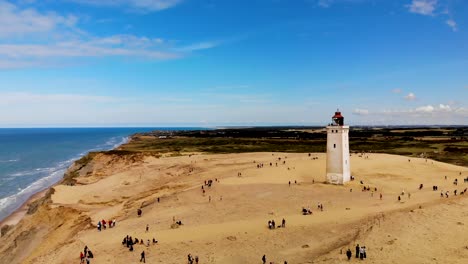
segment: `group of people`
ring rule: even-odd
[[[91,252],[87,246],[85,246],[83,252],[80,252],[80,263],[83,263],[90,264],[90,259],[95,257],[94,256],[92,252]]]
[[[357,244],[355,250],[355,258],[358,258],[362,260],[366,258],[367,258],[366,246],[359,246],[359,244]],[[346,250],[346,255],[348,260],[351,260],[352,256],[352,252],[351,249],[348,248],[347,252]]]
[[[127,235],[122,241],[122,245],[126,246],[129,250],[129,251],[133,251],[134,250],[133,246],[136,245],[140,244],[141,245],[145,245],[144,240],[142,239],[134,238],[134,239],[130,236]],[[158,241],[154,238],[153,237],[152,242],[153,245],[158,243]],[[149,239],[148,239],[146,243],[146,246],[149,247],[151,242]]]
[[[270,220],[269,222],[268,220],[268,228],[270,229],[274,229],[276,228],[276,224],[274,220]],[[281,224],[281,225],[278,226],[278,228],[285,228],[286,221],[283,217]]]
[[[367,254],[366,247],[364,246],[360,246],[358,243],[355,248],[355,257],[358,258],[362,260],[366,258],[367,258]],[[348,249],[346,253],[348,260],[350,260],[352,256],[352,253],[350,249]]]
[[[110,220],[107,222],[103,219],[97,223],[97,227],[98,231],[101,231],[103,229],[105,230],[107,227],[107,223],[109,226],[109,228],[115,227],[116,223],[116,222],[115,218],[114,220]]]
[[[308,208],[302,207],[302,214],[305,215],[312,215],[312,212],[310,208]]]
[[[199,257],[197,256],[194,257],[190,254],[187,255],[188,263],[189,264],[194,264],[192,263],[198,264],[199,262]]]
[[[323,211],[323,204],[319,202],[318,205],[318,209],[321,211]]]

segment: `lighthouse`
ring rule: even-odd
[[[327,182],[333,184],[343,184],[346,182],[350,181],[350,167],[349,144],[348,133],[349,135],[349,126],[344,126],[344,118],[339,110],[337,110],[332,118],[332,123],[326,127],[327,133],[327,161],[326,174]]]

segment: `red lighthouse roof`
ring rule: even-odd
[[[333,123],[334,125],[343,126],[344,124],[344,117],[342,116],[340,111],[338,109],[335,113],[335,114],[332,118]]]
[[[342,118],[344,117],[340,114],[342,113],[338,111],[336,113],[335,111],[335,115],[331,118]]]

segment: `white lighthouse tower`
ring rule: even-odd
[[[332,118],[332,123],[326,127],[327,131],[327,167],[326,172],[327,182],[333,184],[343,184],[346,182],[350,181],[350,167],[349,144],[348,134],[349,132],[349,126],[344,126],[344,118],[338,110]]]

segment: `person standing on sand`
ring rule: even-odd
[[[149,224],[147,224],[146,227],[146,232],[149,232]]]
[[[145,253],[146,252],[142,251],[140,261],[141,262],[145,263]]]
[[[362,247],[360,247],[359,252],[359,257],[362,261],[364,258],[364,248]]]
[[[266,255],[263,255],[262,259],[262,263],[265,264],[266,262]]]
[[[284,228],[285,228],[285,226],[286,222],[284,218],[283,217],[281,227]]]
[[[199,257],[197,256],[195,256],[195,263],[198,264],[199,262]]]
[[[356,258],[359,258],[359,254],[360,248],[358,243],[355,248],[356,252],[356,256],[355,254]]]
[[[348,248],[347,252],[346,250],[346,255],[348,259],[348,261],[351,259],[352,255],[352,253],[350,249]]]

